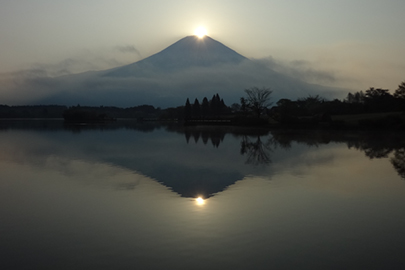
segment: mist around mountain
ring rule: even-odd
[[[334,98],[347,93],[341,89],[306,83],[300,76],[292,77],[276,70],[277,63],[270,58],[261,60],[249,59],[243,56],[219,42],[207,36],[201,39],[191,35],[182,39],[163,50],[138,62],[102,71],[93,71],[56,77],[51,77],[38,71],[20,74],[11,80],[0,80],[1,86],[0,98],[3,104],[49,104],[98,106],[102,105],[126,107],[148,104],[161,108],[174,107],[184,104],[186,98],[200,98],[218,93],[230,104],[238,102],[243,93],[244,89],[254,86],[272,88],[274,101],[284,98],[294,99],[311,95],[320,95],[326,98]]]

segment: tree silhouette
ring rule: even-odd
[[[394,93],[394,97],[396,100],[397,104],[397,108],[402,111],[405,111],[405,81],[403,81],[398,87],[395,91]]]
[[[399,88],[395,90],[394,97],[397,98],[405,100],[405,81],[404,81],[397,87]]]
[[[247,109],[246,99],[243,97],[241,97],[240,100],[241,105],[240,106],[240,110],[244,113],[246,113]]]
[[[247,95],[246,99],[245,99],[247,107],[248,108],[259,118],[264,110],[265,110],[273,103],[269,101],[271,100],[270,95],[271,95],[273,91],[268,88],[264,88],[252,87],[253,88],[245,89],[245,92]]]
[[[236,113],[240,111],[241,111],[241,105],[237,103],[233,103],[230,107],[232,113]]]
[[[197,98],[196,98],[192,106],[188,98],[184,107],[184,114],[186,120],[191,119],[207,119],[211,118],[220,117],[225,113],[230,112],[230,110],[225,104],[224,100],[220,98],[219,94],[217,92],[209,101],[206,96],[203,99],[201,104]]]
[[[391,162],[400,177],[401,176],[404,180],[405,178],[405,148],[401,148],[396,150],[393,158],[391,158]]]
[[[201,114],[202,118],[206,118],[209,114],[209,110],[210,110],[209,106],[209,102],[207,98],[205,96],[204,98],[201,105]]]
[[[353,94],[352,93],[348,93],[348,95],[344,102],[351,103],[364,103],[365,99],[365,95],[363,91],[360,91]]]
[[[212,98],[210,101],[210,110],[213,116],[217,116],[220,115],[221,109],[221,104],[219,95],[218,92],[215,96],[214,94]]]
[[[196,118],[197,119],[201,117],[201,109],[200,104],[197,98],[196,98],[192,107],[192,114],[193,118]]]
[[[192,114],[192,110],[191,105],[188,98],[187,98],[185,106],[185,119],[187,119],[191,118]]]
[[[309,95],[308,97],[299,99],[297,101],[298,105],[301,109],[303,114],[306,115],[313,115],[322,112],[322,105],[324,104],[325,100],[318,95],[314,96]]]
[[[365,94],[366,98],[373,99],[377,99],[391,95],[389,94],[389,89],[384,89],[378,88],[370,87],[366,92]]]
[[[348,147],[350,148],[352,147],[358,150],[363,151],[366,156],[371,159],[387,158],[389,154],[393,151],[395,146],[386,142],[383,138],[375,138],[373,139],[369,139],[356,141],[348,142]]]
[[[250,164],[255,165],[263,164],[267,165],[267,164],[271,163],[270,154],[268,153],[273,151],[272,150],[269,144],[270,143],[263,143],[260,136],[257,136],[257,137],[256,141],[251,141],[248,136],[243,136],[240,153],[243,155],[247,154],[247,157],[246,164]]]
[[[366,107],[369,111],[376,112],[388,111],[392,110],[393,96],[390,94],[388,89],[384,89],[371,87],[365,92],[365,97]]]
[[[190,138],[193,138],[195,143],[198,143],[201,137],[201,139],[203,144],[205,145],[210,141],[215,148],[218,148],[222,141],[224,140],[226,132],[216,129],[202,129],[186,128],[184,131],[186,142],[189,143]]]

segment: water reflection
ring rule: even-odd
[[[403,134],[338,131],[284,130],[249,129],[234,127],[186,127],[174,124],[141,123],[126,121],[106,125],[68,126],[56,121],[49,123],[40,122],[27,124],[23,121],[18,123],[10,122],[7,126],[3,121],[0,126],[5,130],[32,131],[31,143],[16,141],[11,156],[22,151],[26,151],[23,155],[34,163],[49,162],[49,158],[61,155],[68,159],[108,164],[114,167],[128,169],[137,174],[141,174],[157,181],[183,197],[194,198],[201,196],[206,199],[224,191],[230,186],[250,175],[264,175],[269,179],[278,172],[272,167],[274,160],[279,164],[280,159],[297,156],[308,150],[295,147],[292,151],[293,145],[300,145],[310,148],[333,144],[346,144],[349,149],[355,149],[362,152],[370,159],[388,159],[401,178],[405,179],[405,144]],[[116,189],[132,190],[137,188],[137,182],[117,184]],[[54,134],[43,132],[65,130],[81,136],[71,136],[67,133]],[[177,134],[183,134],[185,143],[180,140]]]
[[[362,152],[370,159],[385,159],[389,158],[390,154],[394,153],[393,157],[390,160],[395,170],[401,178],[405,179],[405,157],[404,153],[405,149],[405,139],[403,131],[395,133],[389,132],[361,131],[293,131],[279,130],[277,131],[272,131],[273,141],[282,148],[290,148],[292,143],[302,143],[309,146],[313,146],[317,147],[321,145],[326,145],[333,142],[336,143],[345,143],[349,149],[353,148]]]
[[[271,143],[272,141],[269,137],[266,142],[262,142],[261,136],[257,136],[255,139],[251,139],[251,138],[247,136],[243,136],[241,143],[241,148],[240,153],[247,156],[246,164],[258,165],[263,164],[267,165],[271,163],[270,154],[272,152]]]
[[[394,157],[391,158],[391,162],[396,171],[397,171],[398,175],[405,179],[405,148],[395,149]]]
[[[404,236],[405,184],[396,173],[404,177],[405,145],[401,134],[374,134],[355,132],[240,129],[236,128],[202,127],[194,129],[171,125],[141,127],[138,123],[133,126],[108,128],[80,127],[74,130],[62,126],[58,129],[44,128],[7,127],[0,132],[0,208],[2,240],[0,246],[5,269],[166,269],[339,269],[349,266],[358,269],[404,269]]]
[[[214,147],[219,147],[220,143],[224,140],[225,134],[225,132],[221,132],[221,130],[219,129],[196,129],[186,128],[184,132],[187,144],[188,143],[190,142],[190,138],[193,138],[194,142],[198,143],[199,139],[201,138],[204,145],[206,145],[210,140]]]
[[[188,128],[184,130],[180,127],[180,131],[184,132],[186,138],[186,142],[189,143],[192,136],[197,144],[201,136],[204,146],[210,139],[214,147],[219,147],[221,142],[225,141],[225,134],[232,134],[240,139],[240,154],[246,157],[245,164],[256,165],[270,165],[272,161],[271,156],[275,148],[287,150],[291,148],[293,143],[303,144],[310,147],[318,147],[322,145],[327,145],[331,143],[345,143],[349,149],[353,148],[363,152],[365,156],[371,159],[375,159],[388,158],[390,154],[394,153],[394,156],[390,159],[393,166],[400,176],[405,179],[405,139],[402,132],[392,133],[369,131],[336,131],[304,130],[272,130],[271,132],[261,129],[244,129],[232,128],[226,129],[215,127],[202,127],[198,128]]]

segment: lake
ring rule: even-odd
[[[0,121],[0,269],[405,269],[405,138],[402,133],[384,132],[279,130],[252,129],[229,127],[185,127],[173,124],[118,122],[107,125],[69,126],[58,120],[50,121]]]

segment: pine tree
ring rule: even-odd
[[[201,116],[201,107],[199,102],[197,98],[195,100],[192,108],[192,112],[193,118],[199,119]]]
[[[204,98],[201,105],[201,114],[202,118],[207,118],[205,117],[209,116],[209,110],[210,110],[209,106],[209,102],[207,98],[205,96]]]
[[[218,94],[217,94],[213,96],[210,102],[210,109],[213,116],[219,116],[220,108],[220,99]]]
[[[185,119],[187,119],[191,118],[192,114],[192,110],[191,105],[188,98],[187,98],[185,106]]]

